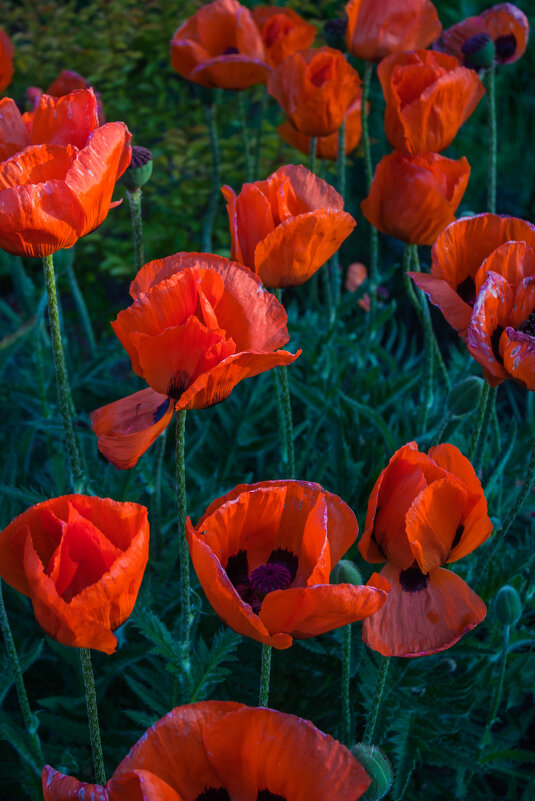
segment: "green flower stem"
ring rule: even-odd
[[[44,366],[43,351],[44,326],[41,311],[39,311],[36,318],[36,323],[34,329],[34,349],[36,361],[39,392],[41,407],[41,415],[44,422],[50,418],[50,411],[47,399]],[[49,459],[52,459],[55,453],[51,435],[47,425],[45,428],[45,437]]]
[[[325,304],[327,310],[327,314],[329,322],[329,326],[332,326],[336,317],[336,312],[333,301],[333,296],[331,282],[331,273],[330,264],[328,263],[321,268],[321,272],[323,281],[323,285]]]
[[[126,189],[126,195],[130,208],[134,246],[136,272],[140,270],[144,263],[144,247],[143,236],[142,213],[142,190],[138,188],[132,191]]]
[[[387,657],[381,656],[381,660],[378,671],[375,693],[370,712],[367,722],[363,738],[363,743],[368,745],[372,744],[375,732],[376,725],[381,705],[386,679],[391,657]]]
[[[496,399],[498,387],[492,387],[488,392],[488,398],[481,427],[481,434],[476,444],[471,460],[476,473],[480,472],[488,432],[491,430],[493,412],[495,411]]]
[[[57,388],[58,400],[68,452],[71,481],[74,491],[78,492],[82,489],[84,482],[84,476],[81,458],[73,426],[73,405],[67,371],[64,357],[58,310],[58,303],[52,254],[43,258],[44,276],[48,302],[48,314]]]
[[[362,88],[361,114],[362,128],[362,138],[364,153],[366,184],[367,192],[369,193],[373,177],[373,166],[371,156],[371,152],[367,108],[369,99],[371,82],[373,75],[373,62],[366,62],[364,73]],[[369,244],[369,262],[370,310],[368,316],[368,324],[369,330],[375,319],[376,303],[376,292],[379,281],[378,270],[378,231],[373,225],[369,224],[370,235]]]
[[[410,260],[409,263],[404,262],[403,273],[403,277],[406,291],[415,309],[423,326],[423,315],[420,301],[416,294],[412,280],[406,271],[410,268]],[[434,355],[440,373],[444,383],[448,390],[452,387],[448,372],[440,351],[439,346],[433,331],[433,336],[432,340]],[[406,250],[405,252],[405,259],[407,259]]]
[[[247,120],[245,93],[242,91],[238,91],[238,105],[243,139],[245,166],[246,178],[247,182],[253,182],[253,164],[251,154],[251,148]]]
[[[74,271],[73,260],[67,264],[67,276],[70,290],[76,306],[89,347],[92,359],[95,357],[97,348],[95,337],[88,310]]]
[[[477,414],[476,423],[474,428],[468,455],[468,459],[472,461],[477,450],[482,431],[483,424],[486,414],[487,407],[489,399],[490,386],[486,381],[483,387]]]
[[[80,648],[80,656],[85,690],[90,739],[92,751],[94,768],[96,783],[103,786],[106,782],[106,778],[98,717],[97,702],[94,676],[91,661],[91,653],[89,649],[84,648]]]
[[[259,707],[268,707],[269,696],[270,678],[271,664],[272,646],[262,644],[261,669],[261,673],[259,699]]]
[[[181,410],[177,413],[176,430],[176,459],[175,463],[176,471],[177,501],[180,569],[181,617],[181,636],[183,656],[183,662],[186,670],[189,671],[190,663],[190,625],[191,621],[190,602],[190,580],[189,551],[185,534],[185,529],[187,513],[187,506],[185,472],[185,432],[186,410]]]
[[[444,416],[440,424],[435,436],[435,441],[437,445],[441,443],[444,433],[448,425],[453,417],[452,412],[448,410]]]
[[[317,158],[317,137],[310,137],[309,158],[309,169],[312,173],[316,174]]]
[[[295,479],[295,459],[293,437],[293,425],[290,393],[288,379],[287,366],[282,364],[279,368],[279,373],[281,388],[282,409],[284,418],[286,443],[288,458],[288,478]]]
[[[202,235],[202,248],[203,252],[212,252],[212,233],[220,194],[221,180],[220,172],[221,170],[219,142],[216,121],[216,112],[219,93],[217,93],[213,103],[205,106],[204,110],[206,123],[208,128],[212,155],[212,169],[210,198],[207,210],[204,219]]]
[[[496,110],[495,75],[495,65],[494,61],[487,71],[487,90],[489,145],[488,154],[488,172],[487,195],[487,205],[488,211],[494,214],[496,210],[497,159],[497,133]]]
[[[504,640],[500,663],[500,671],[497,684],[496,689],[490,709],[486,726],[480,745],[480,751],[490,744],[492,738],[491,733],[492,727],[496,720],[502,697],[509,643],[510,626],[504,626]]]
[[[435,338],[432,325],[429,308],[426,296],[421,290],[418,290],[419,301],[422,313],[422,321],[424,332],[425,353],[423,379],[423,384],[424,404],[422,413],[421,426],[422,431],[426,430],[429,412],[432,406],[433,400],[434,351],[434,346]],[[417,245],[409,245],[405,247],[411,251],[412,259],[416,272],[420,269]]]
[[[351,725],[350,702],[350,683],[351,661],[351,638],[352,634],[350,624],[343,628],[342,672],[342,692],[341,696],[342,704],[342,742],[348,746],[351,742]]]
[[[5,644],[18,699],[25,726],[33,745],[37,759],[41,764],[45,764],[40,741],[37,729],[37,719],[32,715],[26,690],[22,671],[19,660],[11,629],[4,604],[1,578],[0,581],[0,627]]]
[[[155,555],[158,559],[161,555],[162,538],[161,525],[162,499],[162,470],[167,438],[167,427],[161,435],[160,434],[158,449],[156,457],[154,487],[153,504],[153,510],[151,524],[151,538],[155,540]]]
[[[265,84],[262,88],[262,94],[256,118],[256,133],[254,150],[253,169],[253,179],[258,179],[260,172],[261,147],[262,143],[263,123],[267,105],[268,95]]]

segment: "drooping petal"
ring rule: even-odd
[[[44,765],[42,772],[42,785],[44,801],[80,801],[80,797],[87,801],[112,801],[109,797],[107,789],[101,785],[96,785],[78,781],[76,778],[62,774],[52,768],[48,765]]]
[[[444,279],[438,278],[433,275],[420,272],[407,272],[410,277],[421,290],[425,293],[432,304],[438,307],[449,324],[456,330],[463,340],[465,339],[472,312],[472,307],[464,301],[453,287]]]

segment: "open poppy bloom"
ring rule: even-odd
[[[470,172],[470,167],[465,157],[457,161],[445,158],[435,153],[413,154],[396,151],[384,157],[377,165],[368,197],[361,203],[361,209],[367,220],[379,230],[409,244],[431,245],[448,224],[455,219],[455,212],[466,190]]]
[[[44,801],[132,801],[139,798],[148,801],[297,801],[356,801],[370,785],[370,779],[361,764],[346,747],[319,730],[309,721],[270,709],[249,707],[229,701],[205,701],[173,709],[146,732],[119,765],[104,787],[83,783],[45,766],[42,773]]]
[[[124,623],[132,612],[148,558],[149,528],[146,507],[133,503],[122,503],[93,496],[67,495],[45,501],[33,506],[13,520],[0,534],[0,575],[12,587],[31,598],[36,619],[48,635],[62,644],[80,648],[93,648],[109,654],[115,651],[118,642],[112,632]]]
[[[525,52],[529,34],[529,23],[525,14],[516,6],[510,3],[502,3],[487,9],[477,16],[470,17],[445,30],[434,45],[435,48],[456,57],[462,62],[470,63],[471,56],[489,40],[493,42],[495,51],[494,60],[499,64],[511,63],[519,59]]]
[[[461,126],[472,113],[485,92],[483,84],[476,72],[461,66],[456,58],[445,54],[426,50],[418,50],[413,52],[396,54],[387,57],[378,65],[378,74],[386,101],[385,120],[385,132],[392,147],[398,150],[416,153],[441,152],[452,142]]]
[[[310,47],[316,36],[316,30],[315,26],[307,22],[296,12],[290,8],[275,6],[258,6],[251,11],[253,18],[259,29],[266,51],[266,60],[272,66],[276,66],[297,51]]]
[[[14,48],[9,36],[0,28],[0,91],[3,91],[11,82],[14,72],[13,62]]]
[[[0,247],[13,254],[24,256],[43,257],[63,248],[69,248],[81,237],[91,232],[103,222],[112,206],[111,198],[116,181],[127,168],[131,157],[130,134],[123,122],[108,123],[99,127],[96,99],[92,89],[74,92],[60,99],[43,94],[35,111],[30,134],[14,101],[8,97],[0,101],[0,201],[2,212],[0,220]]]
[[[430,0],[350,0],[345,8],[348,19],[346,34],[346,42],[347,50],[357,57],[370,61],[376,62],[393,53],[417,49],[426,47],[440,35],[442,28],[436,9]]]
[[[221,188],[227,204],[232,242],[231,257],[253,270],[267,287],[283,287],[299,285],[308,280],[338,249],[354,228],[356,223],[350,214],[343,211],[343,198],[334,188],[301,165],[287,165],[280,168],[265,180],[244,184],[238,197],[228,185]]]
[[[362,95],[360,90],[349,106],[344,117],[345,125],[345,151],[346,155],[352,152],[358,145],[362,134],[361,104]],[[303,154],[308,155],[310,151],[311,137],[298,131],[287,119],[282,125],[278,126],[277,131],[281,138]],[[317,138],[316,153],[317,158],[327,160],[334,161],[338,160],[338,130],[329,135]]]
[[[322,47],[296,52],[275,68],[269,77],[267,85],[268,92],[275,98],[286,114],[291,124],[300,132],[312,137],[324,137],[339,129],[350,105],[359,93],[361,82],[357,72],[348,62],[343,53],[330,47]]]
[[[180,75],[197,84],[206,87],[238,90],[266,82],[271,69],[266,60],[266,53],[260,33],[249,10],[235,0],[215,0],[204,5],[190,18],[177,29],[171,42],[171,64]]]
[[[524,279],[535,275],[535,225],[521,219],[486,213],[456,220],[444,230],[437,239],[432,251],[432,264],[430,274],[419,272],[409,273],[415,282],[427,295],[432,304],[439,307],[449,324],[458,332],[462,339],[466,341],[469,324],[476,299],[490,272],[503,276],[512,285],[518,284]]]
[[[131,358],[133,370],[150,384],[148,388],[98,409],[91,414],[91,424],[98,437],[98,447],[107,459],[120,469],[131,468],[170,422],[175,410],[206,408],[224,400],[239,381],[277,366],[290,364],[300,355],[276,349],[288,342],[287,316],[283,306],[262,286],[259,278],[243,266],[213,254],[180,253],[146,264],[138,273],[129,290],[135,302],[119,314],[112,327]]]
[[[309,638],[364,618],[380,609],[386,600],[390,585],[375,573],[365,586],[346,584],[328,584],[331,571],[357,537],[358,525],[353,512],[339,497],[326,491],[318,484],[289,480],[279,480],[238,486],[212,503],[194,529],[188,517],[186,524],[186,534],[194,567],[206,595],[217,614],[234,630],[265,644],[281,649],[290,647],[294,638]]]
[[[399,449],[379,476],[369,499],[365,530],[358,546],[363,558],[372,563],[389,562],[379,574],[393,584],[385,606],[363,623],[363,640],[370,647],[386,656],[417,656],[439,652],[455,644],[463,634],[480,623],[486,615],[486,606],[460,577],[440,566],[466,556],[488,539],[492,529],[482,488],[471,464],[454,445],[444,444],[431,448],[428,455],[419,452],[415,441]]]

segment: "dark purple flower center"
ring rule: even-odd
[[[523,321],[517,329],[520,332],[528,335],[535,338],[535,311],[529,314],[527,318]]]
[[[459,543],[464,532],[464,525],[459,525],[459,526],[456,531],[454,538],[451,545],[451,549],[449,550],[453,550],[458,544]]]
[[[255,615],[259,613],[263,600],[267,594],[276,590],[283,590],[288,588],[295,578],[298,566],[298,558],[291,552],[285,549],[275,549],[270,555],[266,563],[257,567],[249,574],[247,551],[241,550],[236,554],[229,557],[226,568],[226,573],[242,600],[250,605]]]
[[[190,375],[184,370],[179,370],[172,375],[167,391],[167,395],[171,398],[178,400],[189,386],[191,382]]]
[[[152,160],[152,155],[151,151],[147,148],[140,146],[134,145],[132,148],[132,157],[130,167],[134,167],[137,168],[143,166]]]
[[[286,589],[291,582],[291,574],[287,567],[281,564],[274,563],[258,566],[250,575],[250,583],[254,590],[261,594],[266,594],[275,590]]]
[[[471,275],[458,284],[456,292],[461,298],[464,302],[473,307],[476,297],[476,289],[475,282]]]
[[[499,37],[495,40],[496,58],[498,62],[502,63],[511,57],[516,52],[517,46],[517,41],[514,34],[511,34]]]
[[[231,798],[227,790],[223,787],[216,788],[214,787],[208,787],[196,797],[195,801],[231,801]],[[258,790],[257,801],[287,801],[285,797],[274,793],[266,789]]]
[[[472,36],[462,43],[461,48],[463,55],[470,56],[475,54],[487,45],[491,38],[488,33],[483,32]]]
[[[239,54],[239,49],[234,46],[229,46],[231,47],[227,47],[223,53],[223,55]]]
[[[405,570],[401,571],[399,579],[401,587],[403,591],[412,593],[419,592],[425,589],[429,582],[429,574],[424,574],[415,562],[412,566]]]
[[[503,364],[503,359],[500,353],[499,346],[501,337],[505,327],[499,325],[492,333],[490,337],[490,343],[492,348],[493,354],[498,363]]]

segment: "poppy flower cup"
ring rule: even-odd
[[[492,529],[482,488],[471,464],[454,445],[444,444],[431,448],[428,455],[419,452],[416,443],[412,442],[399,449],[379,476],[369,499],[365,530],[358,546],[362,557],[371,563],[388,562],[379,574],[393,584],[385,606],[363,623],[363,640],[370,647],[386,656],[414,657],[446,650],[485,618],[486,606],[460,577],[440,566],[463,558],[488,539]]]
[[[300,132],[312,137],[324,137],[339,129],[350,105],[359,93],[361,84],[359,75],[339,50],[324,46],[320,48],[303,50],[293,54],[275,68],[268,79],[267,90],[277,101],[286,114],[291,124]]]
[[[360,205],[366,219],[380,231],[409,244],[432,245],[438,236],[455,218],[455,213],[467,187],[470,171],[470,167],[466,158],[455,161],[441,156],[435,153],[413,154],[395,151],[382,159],[377,166],[368,196]]]
[[[13,62],[14,48],[9,36],[0,28],[0,91],[3,91],[11,82],[14,72]]]
[[[440,35],[442,28],[436,8],[429,0],[350,0],[345,9],[348,19],[346,34],[346,44],[348,51],[357,57],[369,61],[378,62],[390,54],[427,47]]]
[[[251,11],[254,20],[261,34],[266,51],[266,59],[271,66],[276,66],[298,50],[302,50],[311,46],[317,34],[315,26],[307,22],[296,12],[289,8],[277,6],[258,6]]]
[[[120,469],[131,468],[170,422],[175,410],[206,408],[224,400],[240,381],[275,367],[292,363],[300,355],[277,349],[288,341],[287,316],[283,307],[250,270],[225,258],[211,254],[179,253],[163,259],[149,262],[139,272],[129,288],[134,301],[128,309],[120,312],[112,327],[130,357],[133,370],[149,384],[148,388],[96,410],[91,415],[91,424],[98,438],[98,447],[107,459]]]
[[[266,82],[271,69],[266,60],[266,51],[259,31],[249,10],[235,0],[215,0],[204,5],[190,18],[177,29],[171,42],[171,65],[181,76],[204,87],[238,90]]]
[[[385,120],[385,132],[390,143],[396,150],[416,153],[441,152],[452,142],[461,126],[473,112],[485,92],[483,84],[476,72],[460,65],[458,60],[446,54],[423,50],[397,54],[386,57],[378,66],[378,73],[386,103]]]
[[[147,731],[122,761],[104,786],[90,785],[59,773],[45,765],[42,774],[44,801],[98,801],[133,801],[140,798],[149,801],[281,801],[356,801],[370,785],[370,779],[360,763],[347,748],[306,720],[269,709],[249,707],[229,701],[205,701],[173,709]]]
[[[80,648],[93,648],[109,654],[115,651],[117,644],[113,631],[123,624],[132,612],[148,558],[149,528],[146,507],[132,503],[122,503],[93,496],[68,495],[45,501],[33,506],[13,520],[0,534],[0,576],[15,589],[31,598],[36,619],[47,634],[62,644]]]
[[[97,101],[92,89],[75,92],[60,98],[42,95],[35,110],[30,134],[14,101],[8,97],[0,101],[0,202],[3,211],[0,220],[0,246],[14,255],[44,257],[62,248],[69,248],[81,237],[91,232],[101,224],[114,204],[111,200],[115,182],[127,168],[131,158],[130,133],[122,122],[107,123],[99,128]]]
[[[439,307],[447,321],[466,342],[475,303],[490,272],[500,275],[513,287],[535,275],[535,225],[521,219],[485,213],[476,216],[459,219],[447,227],[437,239],[432,251],[432,264],[430,274],[419,272],[409,273],[415,282],[427,295],[432,304]],[[479,304],[478,321],[473,324],[480,329],[484,307],[490,310],[486,301]],[[528,302],[523,289],[522,303]],[[498,288],[495,281],[487,287]]]
[[[502,3],[487,9],[477,16],[470,17],[445,30],[434,45],[435,49],[448,53],[458,58],[461,62],[470,60],[477,51],[486,44],[489,40],[493,42],[495,51],[494,58],[498,64],[505,64],[512,63],[520,58],[525,52],[529,35],[529,23],[525,14],[515,5],[508,3]]]
[[[343,198],[335,189],[301,165],[287,165],[280,168],[265,180],[244,184],[238,197],[228,185],[221,188],[227,204],[232,242],[231,247],[232,258],[248,267],[257,274],[266,286],[278,288],[299,285],[308,280],[339,248],[352,231],[356,224],[351,215],[343,210]]]
[[[195,528],[187,518],[186,535],[194,567],[206,596],[217,613],[233,630],[281,650],[290,647],[294,638],[309,638],[372,615],[385,604],[390,585],[375,572],[365,586],[346,584],[328,584],[331,571],[357,537],[358,525],[353,512],[340,498],[324,490],[317,484],[289,480],[261,482],[251,485],[240,485],[212,503]]]

